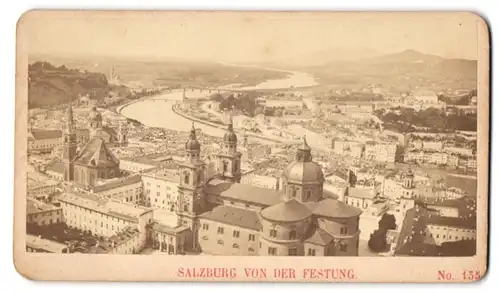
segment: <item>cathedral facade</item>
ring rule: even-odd
[[[302,145],[298,148],[295,160],[289,164],[282,174],[283,185],[280,190],[276,190],[240,184],[241,156],[237,149],[237,136],[230,121],[222,141],[220,153],[217,157],[217,174],[210,178],[204,178],[205,164],[200,159],[201,147],[196,138],[194,127],[185,146],[186,151],[185,160],[179,167],[178,224],[187,226],[192,232],[188,249],[204,254],[217,255],[315,256],[357,256],[359,244],[359,217],[362,211],[335,199],[324,197],[323,192],[324,177],[321,167],[312,160],[311,149],[304,138]]]

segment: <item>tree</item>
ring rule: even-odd
[[[385,234],[388,231],[386,230],[391,230],[396,229],[396,220],[394,215],[385,213],[379,222],[379,230],[384,231]]]
[[[380,252],[387,251],[388,249],[388,245],[386,240],[386,236],[384,231],[377,230],[372,233],[368,242],[368,245],[370,249],[374,252]]]

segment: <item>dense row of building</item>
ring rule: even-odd
[[[62,153],[63,178],[68,187],[58,198],[61,212],[58,219],[70,227],[100,237],[100,241],[88,251],[106,253],[136,253],[148,246],[170,253],[198,253],[244,255],[357,255],[359,243],[359,218],[361,210],[333,198],[325,197],[323,191],[324,177],[321,167],[312,160],[311,150],[305,140],[297,151],[296,157],[282,173],[282,185],[279,190],[242,184],[241,154],[237,148],[237,137],[230,123],[221,145],[221,150],[216,157],[216,174],[207,178],[206,166],[201,156],[201,148],[194,127],[185,146],[185,158],[175,169],[169,169],[164,166],[143,169],[141,175],[125,175],[120,168],[120,162],[111,152],[103,138],[97,135],[90,138],[83,148],[77,149],[77,142],[72,120],[72,109],[69,105],[65,130],[63,134]],[[98,117],[91,115],[91,121],[100,121]],[[39,212],[28,212],[33,215]]]

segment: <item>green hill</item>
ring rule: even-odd
[[[79,69],[67,69],[64,65],[57,67],[47,62],[36,62],[28,65],[28,107],[31,108],[52,106],[67,102],[75,99],[80,95],[89,95],[91,99],[102,99],[109,94],[110,88],[106,77],[104,74],[78,70]]]

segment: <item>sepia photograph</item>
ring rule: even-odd
[[[480,280],[486,271],[487,240],[489,89],[489,49],[487,24],[473,13],[287,13],[215,12],[41,11],[26,12],[18,24],[16,132],[16,177],[15,246],[26,271],[44,275],[44,269],[27,260],[28,256],[49,267],[52,257],[78,269],[78,263],[69,257],[137,255],[142,266],[156,261],[173,268],[163,279],[182,280],[240,279],[261,280],[369,281],[381,274],[369,269],[357,272],[353,264],[387,260],[396,263],[388,279],[396,282],[402,278],[464,282]],[[398,265],[411,266],[413,259],[429,266],[461,267],[462,259],[468,270],[431,272],[434,279],[406,272],[399,278]],[[238,257],[253,257],[251,269],[221,265],[225,260],[234,261]],[[100,260],[86,267],[88,272],[106,261]],[[273,264],[284,268],[267,271],[266,266]]]

